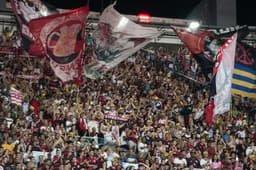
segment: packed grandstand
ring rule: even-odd
[[[65,170],[74,169],[108,169],[113,170],[130,169],[138,169],[142,170],[153,169],[169,170],[174,169],[202,169],[253,170],[256,166],[256,99],[250,97],[232,96],[231,109],[223,114],[216,115],[213,125],[208,125],[205,120],[205,111],[209,103],[209,95],[210,87],[201,67],[191,55],[188,49],[182,45],[177,50],[171,49],[167,46],[151,45],[139,50],[128,57],[122,62],[96,79],[83,78],[82,83],[78,84],[74,82],[63,83],[51,68],[50,60],[45,57],[32,57],[20,49],[21,43],[21,36],[19,32],[8,27],[4,27],[0,36],[0,104],[0,168],[10,170],[37,169],[41,170],[56,169]],[[95,47],[93,46],[94,38],[88,33],[86,48],[86,64],[92,60]]]

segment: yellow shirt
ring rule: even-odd
[[[13,150],[15,146],[14,144],[2,144],[2,148],[4,148],[4,149],[9,151],[13,151]]]

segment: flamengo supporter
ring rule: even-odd
[[[215,123],[212,127],[206,126],[202,113],[208,101],[207,87],[179,76],[182,72],[178,74],[171,72],[173,68],[179,70],[176,63],[180,63],[182,68],[199,80],[205,81],[199,69],[195,72],[193,61],[190,67],[186,61],[186,55],[179,56],[163,47],[157,50],[150,48],[151,53],[141,51],[135,54],[115,68],[106,73],[104,77],[97,80],[85,79],[81,87],[71,83],[63,84],[59,83],[53,74],[46,59],[16,57],[7,59],[5,54],[0,54],[1,68],[6,74],[0,77],[0,167],[7,169],[38,169],[42,170],[53,169],[67,170],[72,169],[166,169],[252,169],[256,167],[256,149],[255,115],[253,111],[256,101],[251,99],[234,98],[233,111],[217,117]],[[14,87],[23,94],[22,106],[11,103],[9,95],[10,87]],[[17,75],[36,75],[40,77],[31,79],[21,78]],[[189,70],[193,65],[193,73]]]

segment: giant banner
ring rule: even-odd
[[[36,50],[40,53],[45,53],[50,60],[51,67],[54,71],[56,76],[60,78],[64,83],[71,81],[81,82],[82,77],[82,73],[81,69],[82,59],[84,55],[85,30],[86,24],[86,20],[88,13],[88,5],[74,10],[69,11],[65,13],[52,15],[32,20],[29,24],[30,30],[34,37],[38,48]]]
[[[218,114],[222,114],[230,110],[231,98],[231,89],[232,81],[231,83],[233,73],[235,56],[236,47],[237,33],[232,36],[232,38],[228,39],[226,43],[222,46],[217,55],[217,61],[214,68],[213,73],[216,77],[215,78],[216,93],[214,97],[214,105],[213,116],[215,116]]]
[[[202,69],[204,75],[207,81],[211,79],[211,75],[215,60],[216,60],[216,55],[221,46],[224,44],[224,40],[218,39],[214,33],[215,32],[209,31],[204,31],[198,30],[195,32],[189,32],[189,31],[182,28],[171,26],[171,27],[180,39],[188,49],[191,53],[199,65]]]
[[[137,24],[133,22],[126,17],[118,13],[113,7],[112,4],[105,9],[100,17],[97,31],[93,35],[94,40],[96,45],[94,55],[94,62],[90,63],[84,67],[84,73],[86,77],[94,79],[98,78],[102,75],[107,71],[126,59],[131,55],[143,47],[150,42],[154,38],[161,34],[157,29],[153,28],[144,27]]]

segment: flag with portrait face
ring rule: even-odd
[[[71,81],[81,82],[82,78],[82,72],[81,67],[82,63],[82,59],[84,55],[85,32],[86,24],[86,20],[88,13],[88,5],[80,8],[69,11],[64,13],[51,15],[49,16],[36,19],[30,21],[29,26],[31,32],[35,38],[35,41],[38,47],[37,50],[41,53],[45,53],[50,60],[51,67],[54,71],[56,76],[60,78],[64,83]]]

